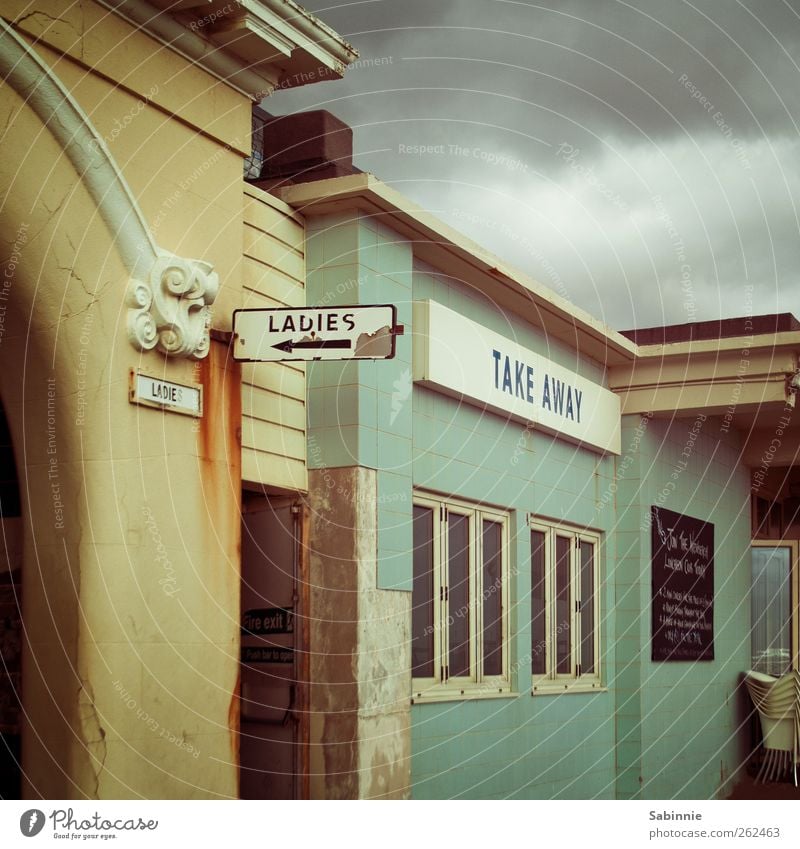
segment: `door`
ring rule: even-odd
[[[241,621],[240,795],[245,799],[293,799],[302,795],[298,777],[302,770],[298,654],[300,628],[295,627],[299,599],[298,588],[300,508],[288,500],[271,499],[247,493],[243,499]]]

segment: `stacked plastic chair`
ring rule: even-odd
[[[764,759],[756,780],[763,782],[776,779],[791,768],[795,786],[797,786],[797,763],[800,758],[800,673],[792,671],[778,678],[750,670],[745,677],[745,682],[754,705],[758,711],[761,723],[764,752]]]

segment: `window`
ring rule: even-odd
[[[751,669],[779,677],[797,665],[797,618],[790,612],[797,609],[797,581],[793,579],[797,562],[797,543],[793,541],[754,541],[751,550]]]
[[[508,654],[509,566],[508,515],[491,509],[454,500],[441,501],[433,497],[415,495],[413,519],[412,658],[413,695],[414,699],[496,695],[509,693]]]
[[[531,546],[531,661],[534,692],[600,687],[599,628],[599,535],[561,524],[557,525],[532,517],[530,522]]]

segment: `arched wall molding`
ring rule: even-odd
[[[137,351],[158,350],[167,356],[201,359],[207,355],[210,343],[211,306],[219,291],[219,279],[211,264],[204,261],[178,257],[158,247],[131,190],[104,141],[87,116],[51,69],[5,20],[0,17],[0,72],[4,80],[38,116],[62,148],[91,196],[131,277],[126,294],[128,340]]]

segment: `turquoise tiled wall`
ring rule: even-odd
[[[512,670],[516,695],[500,699],[418,704],[412,707],[412,792],[415,798],[659,798],[712,796],[739,765],[743,733],[737,729],[738,676],[747,664],[749,561],[748,481],[746,472],[739,471],[735,440],[710,424],[694,444],[691,461],[667,499],[660,503],[661,491],[684,447],[691,422],[650,422],[632,449],[639,417],[623,418],[622,456],[615,461],[411,383],[412,300],[430,298],[603,385],[605,369],[514,316],[505,314],[481,293],[412,260],[412,246],[374,218],[351,212],[309,220],[307,256],[309,304],[395,303],[405,329],[393,361],[309,363],[309,465],[313,468],[361,465],[377,469],[378,565],[377,584],[381,589],[411,589],[411,508],[413,487],[496,505],[512,512]],[[533,697],[530,693],[530,544],[526,521],[528,512],[592,527],[604,533],[601,640],[604,692]],[[714,521],[717,528],[715,615],[716,660],[709,664],[654,664],[649,661],[650,545],[646,520],[652,503]]]
[[[414,798],[612,798],[615,792],[613,695],[609,692],[532,696],[530,658],[530,538],[526,522],[528,512],[608,530],[612,514],[596,509],[599,494],[610,484],[615,462],[591,452],[422,387],[415,387],[413,424],[414,486],[491,504],[513,511],[512,663],[518,695],[505,699],[414,705],[412,709],[412,791]],[[503,314],[489,299],[419,264],[414,271],[414,299],[434,299],[599,383],[604,381],[603,369],[593,362],[576,360],[575,353],[513,316]],[[614,676],[614,658],[607,636],[614,631],[611,586],[604,582],[601,601],[604,676]],[[613,569],[613,561],[606,556],[603,569]]]
[[[397,337],[396,357],[390,360],[310,363],[307,367],[309,422],[309,468],[332,468],[358,465],[377,469],[378,568],[377,587],[385,589],[411,590],[411,509],[412,501],[411,428],[411,311],[412,246],[375,218],[355,213],[317,217],[308,222],[306,248],[308,304],[321,306],[385,304],[396,304],[398,322],[406,327],[404,335]]]
[[[743,724],[743,696],[739,681],[749,662],[750,499],[748,471],[739,464],[740,447],[734,434],[722,433],[719,419],[707,418],[696,439],[690,435],[696,419],[652,420],[639,432],[645,433],[632,452],[639,417],[624,418],[620,466],[628,455],[634,458],[617,483],[616,666],[618,796],[663,799],[724,797],[730,790],[749,740],[749,725]],[[649,517],[652,504],[715,523],[714,660],[709,662],[654,662],[650,660],[651,549]],[[677,465],[683,457],[686,469]]]

